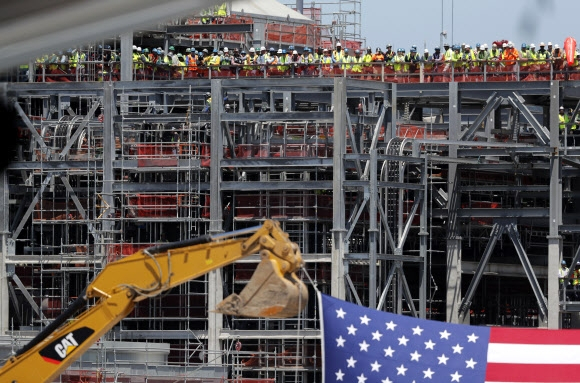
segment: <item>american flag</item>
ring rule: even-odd
[[[470,383],[489,382],[580,382],[580,330],[560,330],[507,328],[460,325],[421,319],[374,310],[343,301],[320,293],[324,363],[324,383],[345,382],[351,383],[448,382]]]

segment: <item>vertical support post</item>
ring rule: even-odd
[[[223,230],[223,223],[221,193],[221,162],[223,158],[223,135],[221,123],[221,114],[223,110],[222,93],[222,80],[211,80],[211,137],[210,150],[211,154],[210,171],[210,221],[209,234],[221,233]],[[209,359],[211,364],[222,365],[221,346],[219,338],[223,327],[223,315],[210,311],[208,314],[208,352],[210,352]],[[213,309],[223,298],[223,271],[219,269],[208,273],[208,306]]]
[[[132,30],[124,32],[120,35],[121,43],[121,52],[127,52],[127,54],[122,54],[121,57],[121,70],[120,68],[121,81],[132,81],[132,76],[133,70],[132,68],[133,64],[132,59],[133,31]]]
[[[448,170],[448,223],[447,254],[447,270],[446,281],[447,285],[446,306],[446,321],[452,323],[459,323],[459,316],[458,314],[461,301],[461,239],[457,211],[460,206],[460,197],[458,187],[459,176],[456,163],[450,163]],[[461,125],[460,104],[457,82],[449,82],[449,141],[459,141],[461,133]],[[449,145],[449,152],[448,156],[450,159],[457,158],[458,145]]]
[[[113,82],[104,82],[103,109],[103,164],[103,190],[102,197],[109,209],[103,215],[102,227],[104,235],[99,242],[103,245],[101,254],[106,254],[106,241],[111,239],[112,233],[115,223],[115,214],[114,209],[115,203],[113,195],[113,185],[114,181],[113,162],[115,159],[115,137],[113,128],[114,110],[113,105],[115,101]]]
[[[346,82],[344,78],[340,77],[334,79],[334,92],[333,96],[334,114],[334,127],[335,131],[334,138],[333,171],[333,226],[332,233],[333,237],[332,246],[331,292],[332,296],[342,299],[345,299],[345,256],[346,248],[345,237],[346,233],[345,220],[345,211],[343,185],[344,179],[344,161],[343,157],[346,152],[346,115],[347,111]]]
[[[548,254],[548,301],[547,299],[548,310],[547,327],[551,329],[556,329],[561,327],[560,321],[559,288],[557,276],[560,263],[562,259],[562,238],[559,233],[559,226],[562,222],[562,194],[561,171],[561,159],[559,153],[560,146],[558,108],[559,110],[559,81],[552,81],[550,89],[550,145],[551,149],[550,168],[550,196],[549,219]]]
[[[7,171],[5,170],[0,172],[0,204],[5,207],[0,211],[0,234],[1,238],[0,269],[0,336],[5,334],[9,329],[9,295],[6,265],[8,248],[7,241],[8,241],[9,227],[8,203],[9,196]]]
[[[421,184],[425,187],[418,194],[421,201],[420,220],[419,241],[420,248],[419,250],[422,260],[419,264],[419,318],[426,319],[427,295],[427,290],[428,286],[427,279],[428,262],[427,255],[429,233],[427,229],[428,220],[427,219],[428,211],[427,207],[428,193],[427,174],[428,164],[426,155],[421,171]],[[420,156],[420,148],[417,148],[415,155],[418,157]]]
[[[370,153],[369,198],[369,252],[369,307],[375,308],[377,303],[377,241],[378,237],[377,216],[378,212],[377,207],[378,195],[377,156],[377,149],[372,149]]]

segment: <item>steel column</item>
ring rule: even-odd
[[[332,254],[331,277],[331,295],[341,299],[345,299],[345,254],[347,251],[345,240],[346,231],[345,220],[344,188],[343,181],[345,180],[344,171],[345,166],[343,157],[346,152],[346,115],[347,111],[346,104],[347,99],[346,94],[346,80],[342,78],[334,78],[334,85],[333,101],[334,113],[334,133],[333,174],[333,203]]]

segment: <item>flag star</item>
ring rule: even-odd
[[[350,368],[355,368],[355,364],[357,363],[357,359],[356,361],[352,356],[350,358],[346,360],[347,362],[347,367]]]
[[[370,371],[375,371],[379,372],[379,370],[381,366],[382,365],[377,362],[379,361],[375,361],[375,362],[371,364],[371,366],[372,370]]]
[[[388,377],[386,378],[380,382],[384,383],[393,383],[393,381],[391,381]]]
[[[460,378],[463,376],[459,374],[457,370],[454,374],[450,374],[450,375],[452,378],[451,382],[457,381],[455,382],[460,382]]]
[[[399,345],[402,345],[406,346],[408,341],[410,340],[408,339],[403,335],[402,337],[398,338],[397,338],[399,342]]]
[[[466,361],[466,368],[469,368],[474,369],[475,365],[476,364],[478,363],[474,361],[472,357],[471,359]]]
[[[454,354],[456,353],[461,354],[461,352],[463,348],[464,347],[462,347],[458,344],[455,346],[451,348],[453,348],[453,352]]]
[[[397,375],[401,375],[405,376],[405,372],[409,369],[407,367],[406,369],[402,363],[400,367],[396,367],[397,371]]]
[[[417,351],[413,351],[415,352],[410,354],[411,358],[411,361],[419,361],[420,356],[421,358],[421,353],[420,355]]]
[[[434,346],[437,344],[435,343],[430,340],[428,342],[424,342],[425,345],[425,349],[429,349],[434,350]]]
[[[476,343],[476,340],[480,337],[476,336],[473,332],[472,334],[467,336],[468,338],[468,342],[471,342]]]
[[[335,373],[336,377],[336,380],[339,381],[343,381],[343,378],[345,374],[341,371],[341,369],[339,369],[339,371]]]
[[[448,330],[444,330],[444,332],[440,332],[441,337],[439,338],[442,339],[446,339],[448,340],[450,335],[452,334],[446,331]]]
[[[429,367],[428,370],[425,370],[423,371],[424,375],[424,379],[429,378],[427,379],[432,379],[432,377],[434,373],[434,371],[431,371]]]
[[[368,350],[368,346],[369,348],[370,344],[367,344],[366,341],[362,340],[364,341],[361,343],[359,343],[360,351],[364,351],[367,352]]]
[[[389,345],[388,349],[384,349],[385,355],[385,357],[390,356],[388,357],[392,357],[395,350],[393,350]]]
[[[346,313],[341,307],[339,310],[335,310],[337,314],[337,318],[342,318],[343,320]]]
[[[359,383],[366,383],[364,382],[368,379],[364,376],[364,374],[359,375],[361,376],[357,376],[358,382]]]
[[[413,335],[421,335],[424,330],[418,326],[414,328],[412,328],[413,332]]]
[[[392,321],[391,321],[387,323],[386,322],[387,330],[389,330],[394,331],[396,326],[398,325],[396,324]]]
[[[380,341],[382,336],[384,335],[382,334],[377,330],[378,331],[373,332],[372,335],[372,339],[375,340]]]
[[[365,315],[363,316],[365,317],[359,317],[360,321],[361,319],[361,324],[363,324],[368,325],[371,319],[369,318]]]
[[[356,335],[357,328],[356,328],[351,324],[348,328],[347,326],[348,334],[351,335]]]
[[[443,354],[441,356],[437,357],[439,359],[439,363],[437,364],[442,364],[446,365],[446,362],[450,359]]]
[[[337,345],[337,347],[344,347],[344,344],[346,340],[341,336],[338,336],[340,337],[336,339]]]

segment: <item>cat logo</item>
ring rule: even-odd
[[[55,364],[59,364],[73,352],[76,348],[87,340],[95,331],[87,327],[81,327],[81,328],[74,330],[52,342],[40,351],[39,353],[46,362]]]

